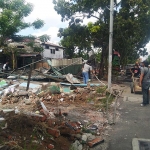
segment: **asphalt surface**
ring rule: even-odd
[[[112,125],[112,130],[110,133],[110,139],[109,146],[108,150],[132,150],[132,139],[135,138],[139,138],[150,139],[150,105],[143,107],[139,106],[142,101],[142,94],[132,94],[130,93],[129,82],[123,94],[124,98],[121,104],[118,108],[118,112],[120,113],[120,119],[118,119],[115,125]]]

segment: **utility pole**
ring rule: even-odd
[[[114,7],[114,0],[110,0],[110,22],[109,37],[109,53],[108,60],[109,58],[108,71],[108,88],[110,91],[111,85],[112,71],[112,48],[113,42],[112,44],[113,40],[113,21]]]

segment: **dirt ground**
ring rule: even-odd
[[[7,113],[1,112],[0,116],[5,118],[5,120],[0,122],[1,123],[0,140],[0,149],[5,150],[9,149],[20,150],[45,150],[49,149],[62,150],[72,150],[71,145],[77,140],[81,142],[84,149],[92,149],[93,146],[90,147],[88,141],[83,141],[82,136],[86,133],[90,133],[96,137],[94,138],[100,137],[104,140],[107,136],[105,131],[109,128],[107,117],[106,108],[106,103],[107,97],[106,93],[104,89],[89,87],[91,88],[80,88],[74,89],[73,94],[56,94],[46,93],[43,95],[38,96],[34,93],[30,98],[30,102],[26,104],[26,100],[30,97],[23,96],[17,97],[18,96],[9,95],[2,99],[0,106],[0,110],[4,110],[15,109]],[[110,102],[110,106],[109,110],[111,115],[113,108],[113,97]],[[46,110],[41,106],[41,102],[46,106]],[[46,111],[48,110],[48,114]]]

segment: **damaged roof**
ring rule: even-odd
[[[43,45],[47,45],[55,47],[64,48],[62,49],[66,48],[59,45],[54,44],[49,42],[45,42],[41,44]]]

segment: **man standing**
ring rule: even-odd
[[[139,77],[140,75],[140,69],[138,65],[136,63],[134,67],[135,68],[133,68],[129,71],[131,72],[133,77]]]
[[[89,70],[91,73],[92,69],[92,68],[89,64],[85,63],[82,68],[83,81],[85,85],[86,84],[87,84],[89,80]]]
[[[138,85],[142,87],[143,101],[141,104],[141,106],[147,106],[145,105],[149,104],[149,94],[150,80],[150,69],[148,67],[148,63],[149,62],[146,61],[142,62],[141,72],[140,79],[140,85]]]

